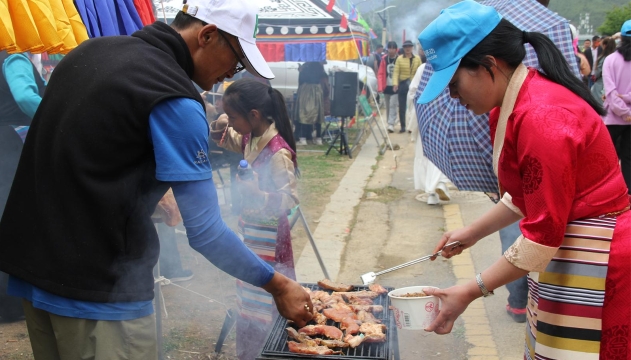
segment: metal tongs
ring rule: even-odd
[[[412,265],[429,260],[435,257],[440,256],[442,251],[448,248],[454,249],[463,245],[458,241],[449,243],[444,246],[436,253],[419,258],[394,267],[377,272],[378,273],[372,272],[366,273],[360,276],[362,281],[365,286],[374,282],[377,276],[406,267]]]

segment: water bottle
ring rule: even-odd
[[[239,165],[237,169],[237,173],[240,179],[243,180],[252,180],[253,178],[253,171],[247,160],[244,159],[239,162]]]

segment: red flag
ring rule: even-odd
[[[341,20],[340,27],[341,28],[348,29],[348,23],[347,19],[345,15],[343,15]]]
[[[327,11],[330,12],[332,11],[335,4],[335,0],[329,0],[329,3],[326,8]]]

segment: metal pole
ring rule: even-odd
[[[163,340],[162,325],[162,303],[161,286],[160,282],[155,282],[154,287],[155,309],[156,324],[157,342],[158,360],[163,360],[164,358]],[[160,278],[159,260],[154,267],[154,276],[156,279]]]
[[[299,213],[300,219],[301,219],[304,227],[305,227],[307,235],[317,259],[325,276],[325,278],[333,280],[330,277],[322,259],[313,238],[307,222],[299,206],[297,210]]]

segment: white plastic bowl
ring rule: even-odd
[[[390,291],[388,295],[390,298],[397,328],[405,330],[423,330],[435,320],[439,311],[439,298],[433,296],[417,297],[402,297],[399,295],[422,292],[422,288],[437,288],[430,286],[411,286]]]

